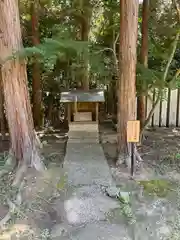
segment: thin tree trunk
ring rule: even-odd
[[[18,1],[5,0],[0,2],[0,30],[1,34],[0,43],[0,48],[2,63],[2,78],[4,94],[5,106],[8,123],[9,127],[9,131],[11,140],[11,150],[15,157],[20,168],[23,166],[22,171],[29,166],[34,166],[38,170],[44,170],[44,165],[42,164],[37,144],[37,138],[35,133],[34,128],[27,84],[27,76],[25,60],[24,62],[17,57],[11,60],[5,61],[7,57],[12,55],[14,51],[15,52],[21,50],[22,46],[22,40],[20,26],[19,12],[18,5]]]
[[[50,124],[52,125],[52,120],[53,106],[53,95],[51,92],[48,98],[48,106],[47,119],[48,119]]]
[[[108,104],[107,102],[108,106],[108,113],[113,116],[114,110],[114,100],[115,102],[114,95],[113,82],[112,81],[114,80],[111,80],[110,84],[108,86]]]
[[[146,67],[148,67],[148,18],[149,4],[149,0],[143,0],[142,19],[142,31],[141,29],[142,34],[141,49],[140,58],[141,64],[142,64]],[[146,118],[146,97],[142,94],[143,95],[139,95],[137,99],[137,119],[140,120],[141,124],[141,130],[144,125]],[[143,93],[144,88],[145,87],[141,86],[141,90]]]
[[[117,126],[118,134],[118,147],[119,159],[118,163],[125,161],[130,168],[129,153],[127,143],[127,131],[126,133],[127,125],[127,121],[136,119],[136,69],[137,55],[136,50],[137,42],[138,20],[138,14],[139,0],[128,1],[130,0],[121,0],[120,3],[120,62],[119,60],[120,68],[120,77],[118,87],[118,122]]]
[[[88,63],[88,58],[86,57],[88,57],[84,52],[82,57],[83,61],[82,77],[82,86],[84,90],[89,90],[89,80]],[[81,28],[81,40],[84,41],[88,41],[89,35],[89,28],[88,19],[87,22],[83,22]]]
[[[32,74],[33,79],[32,84],[32,92],[33,112],[33,118],[35,127],[39,129],[41,127],[42,123],[42,97],[41,80],[40,65],[35,55],[33,66],[33,70]],[[40,43],[39,35],[39,31],[38,14],[39,4],[37,0],[32,0],[31,7],[31,15],[32,35],[32,41],[34,47]]]
[[[91,5],[89,0],[85,0],[87,1],[84,1],[82,6],[83,10],[82,14],[87,16],[86,19],[87,20],[82,19],[81,26],[81,40],[87,42],[88,42],[89,38],[90,26],[91,17],[92,13]],[[89,90],[89,72],[88,67],[89,63],[87,51],[82,54],[82,64],[83,66],[81,80],[82,88],[85,90]]]

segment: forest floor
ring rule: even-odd
[[[167,235],[174,233],[169,239],[179,239],[174,235],[180,230],[179,207],[180,198],[178,190],[180,181],[180,153],[179,149],[180,141],[180,129],[175,129],[157,128],[146,132],[146,139],[143,145],[139,150],[144,161],[138,165],[135,179],[131,181],[129,172],[123,165],[117,168],[115,164],[116,156],[117,136],[110,123],[105,123],[100,125],[100,140],[116,186],[115,192],[117,190],[123,193],[131,193],[128,202],[123,202],[118,198],[119,208],[116,208],[109,212],[108,217],[108,221],[114,226],[113,230],[115,233],[117,224],[123,226],[127,223],[128,229],[132,230],[132,236],[136,232],[136,240],[167,239]],[[67,135],[66,131],[58,131],[54,133],[44,135],[40,134],[44,145],[43,152],[47,169],[45,175],[40,175],[32,171],[26,178],[26,183],[23,194],[23,205],[14,211],[8,226],[2,232],[0,236],[0,240],[20,240],[32,239],[43,240],[54,239],[52,240],[64,239],[63,234],[66,230],[62,224],[63,220],[57,209],[58,201],[62,197],[64,188],[66,188],[66,176],[64,175],[63,168],[64,157],[66,150]],[[0,197],[1,202],[0,211],[0,220],[7,213],[8,209],[6,205]],[[0,147],[1,156],[8,149],[8,140]],[[6,193],[10,190],[2,184],[6,182],[1,181],[0,187],[1,189],[1,195]],[[156,233],[157,239],[154,234],[155,228],[153,224],[158,225]],[[129,232],[130,237],[125,239],[134,239]],[[122,239],[112,236],[112,239]]]
[[[180,181],[180,128],[165,128],[152,128],[146,131],[145,136],[146,136],[142,146],[137,148],[140,153],[144,162],[137,164],[136,170],[136,174],[135,178],[143,180],[149,180],[157,178],[166,178],[168,177],[174,180]],[[104,151],[107,160],[112,170],[114,177],[118,183],[118,174],[120,179],[129,175],[127,168],[123,165],[118,168],[115,165],[116,159],[117,139],[117,135],[116,131],[112,128],[111,123],[108,122],[100,125],[100,138]]]

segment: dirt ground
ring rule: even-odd
[[[67,138],[67,131],[60,131],[45,133],[39,133],[42,142],[44,147],[42,152],[45,159],[45,163],[48,169],[45,175],[42,176],[31,171],[26,178],[26,185],[23,194],[23,203],[21,208],[19,208],[17,212],[13,213],[13,216],[9,226],[0,236],[0,240],[21,239],[23,240],[28,239],[49,239],[49,232],[53,225],[62,220],[57,216],[53,202],[58,199],[65,184],[65,179],[63,171],[63,163],[65,154]],[[146,138],[143,144],[143,146],[138,148],[141,154],[143,161],[137,171],[137,176],[145,180],[149,179],[153,179],[158,176],[158,178],[163,177],[172,177],[176,180],[180,181],[180,153],[179,149],[180,143],[180,129],[168,128],[157,128],[146,132]],[[100,139],[106,157],[117,185],[121,185],[123,178],[123,181],[129,180],[129,171],[123,165],[119,168],[117,168],[115,163],[116,161],[117,135],[110,122],[100,124]],[[9,147],[8,136],[5,142],[0,141],[0,153],[3,157],[3,152],[8,150]],[[0,209],[0,220],[4,217],[8,210],[8,208],[0,197],[1,204]],[[25,238],[17,238],[17,231],[20,235],[21,232],[29,234],[22,236]],[[7,189],[3,187],[3,191],[7,192]],[[2,188],[3,182],[2,183],[0,187]]]
[[[161,176],[171,174],[180,179],[179,176],[175,176],[179,173],[180,169],[180,128],[153,128],[155,129],[150,129],[146,131],[145,135],[145,139],[142,146],[137,148],[144,162],[140,163],[140,167],[141,168],[137,167],[136,175],[143,175],[143,170],[150,171],[154,178],[155,175]],[[115,164],[117,156],[117,151],[116,153],[117,145],[117,133],[112,127],[111,123],[107,122],[100,126],[100,140],[101,140],[105,155],[111,168],[116,168]],[[124,171],[128,170],[123,168],[125,167],[122,164],[120,172]]]
[[[49,133],[39,132],[38,134],[43,144],[42,155],[44,158],[44,162],[48,170],[42,175],[32,170],[29,171],[25,178],[25,185],[22,192],[22,198],[23,202],[20,207],[17,207],[15,211],[11,213],[11,219],[7,228],[5,227],[0,233],[0,240],[5,240],[30,239],[35,240],[48,239],[49,233],[49,229],[58,221],[55,210],[52,206],[52,202],[60,196],[60,192],[64,185],[64,174],[62,170],[66,148],[67,138],[67,131],[61,130],[62,131],[48,132]],[[11,174],[4,179],[1,179],[0,188],[0,221],[8,212],[9,208],[6,203],[5,198],[10,198],[14,190],[6,184],[11,180]],[[4,158],[7,154],[9,146],[8,135],[5,141],[1,141],[0,155],[1,159],[1,166],[2,168]],[[4,196],[1,196],[3,192]]]

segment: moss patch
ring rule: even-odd
[[[170,191],[171,191],[173,187],[173,183],[167,180],[162,179],[160,180],[154,180],[144,181],[140,181],[138,182],[140,186],[143,186],[145,192],[149,194],[150,195],[155,195],[159,197],[166,197]]]

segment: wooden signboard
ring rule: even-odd
[[[136,120],[134,121],[128,121],[127,124],[127,142],[136,143],[138,143],[140,139],[140,121]]]

